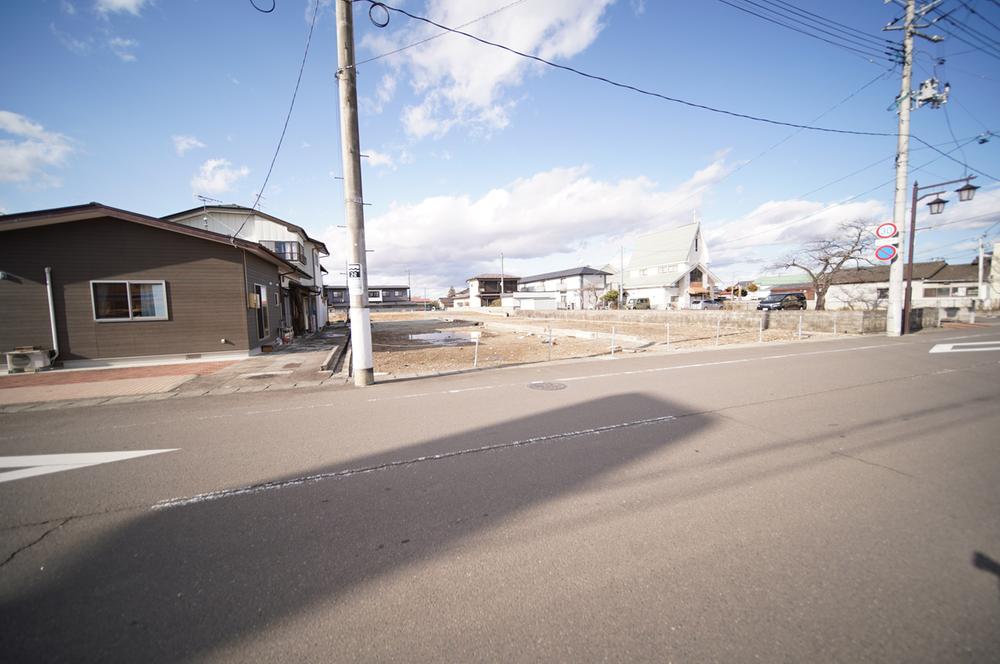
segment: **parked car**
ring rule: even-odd
[[[626,304],[626,309],[635,310],[647,310],[651,309],[650,299],[646,298],[629,298]]]
[[[757,310],[803,310],[807,308],[807,301],[804,293],[788,293],[786,294],[773,294],[761,300],[757,306]]]
[[[721,310],[723,307],[723,303],[721,299],[709,299],[694,299],[690,302],[689,309],[706,310]]]

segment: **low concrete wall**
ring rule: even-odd
[[[801,319],[802,331],[813,332],[860,334],[884,333],[886,329],[886,311],[746,311],[673,311],[651,310],[644,311],[586,310],[558,311],[531,311],[517,310],[513,317],[554,320],[558,321],[611,322],[621,321],[652,324],[674,324],[696,326],[715,326],[718,320],[726,328],[758,329],[762,320],[764,329],[797,330]],[[930,309],[915,309],[911,316],[911,327],[915,329],[937,326],[937,311]]]

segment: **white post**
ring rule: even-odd
[[[800,313],[798,325],[798,339],[801,340],[802,336],[802,329],[803,317]]]
[[[612,327],[611,342],[611,346],[610,350],[612,359],[614,357],[615,343],[615,328],[613,325]]]
[[[478,350],[480,341],[478,335],[475,340],[474,363],[474,368],[477,368],[478,362]]]

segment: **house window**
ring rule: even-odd
[[[966,296],[971,297],[978,297],[979,293],[978,287],[966,287]]]
[[[368,299],[380,300],[382,296],[381,290],[368,290]]]
[[[881,300],[882,299],[888,299],[889,289],[887,288],[877,288],[876,295],[877,299]]]
[[[639,270],[639,276],[647,276],[648,272],[648,268],[644,268]]]
[[[947,287],[930,288],[924,287],[924,297],[928,298],[933,297],[948,297],[951,293],[951,289]]]
[[[165,281],[91,281],[94,320],[99,321],[167,320],[168,316]]]

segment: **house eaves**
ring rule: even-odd
[[[323,242],[311,238],[303,228],[287,221],[261,211],[237,205],[215,205],[213,206],[200,206],[165,216],[160,218],[169,221],[203,211],[214,211],[243,213],[248,215],[252,214],[282,225],[291,230],[301,234],[305,239],[314,244],[320,249],[322,255],[329,256],[329,251]]]

